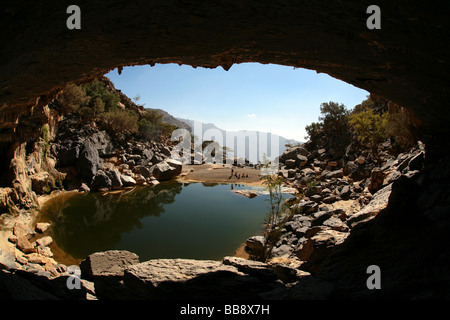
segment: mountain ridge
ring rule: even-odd
[[[229,131],[218,127],[213,123],[207,123],[195,120],[188,119],[176,117],[175,119],[182,122],[186,124],[192,129],[189,131],[195,135],[196,131],[194,128],[194,123],[201,124],[202,132],[202,138],[205,138],[205,134],[210,130],[217,130],[223,135],[221,136],[226,138],[227,134],[234,137],[236,136],[240,136],[239,133],[245,133],[244,137],[248,138],[252,136],[256,136],[258,140],[258,144],[261,145],[259,138],[265,136],[270,139],[278,137],[278,151],[273,154],[271,152],[270,156],[266,156],[270,159],[273,159],[281,155],[286,149],[286,145],[300,145],[304,143],[293,139],[288,139],[274,133],[270,132],[266,132],[255,130],[248,130],[244,129],[236,131]],[[250,146],[246,143],[245,150],[245,154],[248,155],[250,150]],[[262,154],[258,153],[256,161],[261,160],[260,157]],[[232,146],[220,143],[222,145],[233,148]]]

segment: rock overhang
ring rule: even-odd
[[[449,74],[449,48],[444,44],[449,35],[448,9],[445,4],[429,4],[418,1],[379,2],[382,22],[380,30],[369,30],[366,25],[368,4],[358,1],[336,2],[314,1],[250,1],[231,3],[225,0],[199,4],[195,1],[168,2],[164,1],[136,1],[132,3],[116,0],[101,4],[84,1],[76,2],[81,10],[81,30],[68,30],[66,24],[68,3],[54,0],[43,3],[15,2],[4,5],[1,23],[3,49],[0,62],[0,109],[2,113],[19,112],[51,100],[66,83],[88,81],[118,67],[162,63],[174,63],[211,68],[222,66],[226,71],[234,64],[249,62],[270,63],[310,69],[327,74],[388,99],[411,110],[432,133],[447,131],[450,115],[447,111]]]

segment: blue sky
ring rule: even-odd
[[[148,66],[125,67],[120,76],[116,69],[106,74],[119,90],[131,98],[140,95],[139,103],[146,107],[163,109],[173,116],[215,124],[219,128],[231,131],[246,130],[255,130],[274,133],[289,139],[303,141],[306,134],[304,127],[318,119],[321,103],[331,101],[342,103],[349,109],[365,100],[368,92],[324,74],[318,74],[314,71],[304,69],[275,65],[264,65],[256,63],[234,64],[228,72],[221,67],[210,69],[173,64],[158,64],[152,67]]]

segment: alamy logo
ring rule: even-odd
[[[371,14],[367,20],[366,23],[367,28],[371,30],[374,29],[381,29],[381,11],[379,6],[375,5],[371,5],[367,8],[366,12],[367,14]]]
[[[81,29],[81,10],[79,6],[75,5],[71,5],[67,7],[66,13],[71,14],[67,20],[66,25],[69,30],[77,29]],[[375,5],[370,5],[366,11],[367,14],[371,14],[367,20],[366,23],[367,28],[371,30],[376,29],[381,29],[381,11],[379,6]]]
[[[264,173],[274,173],[278,171],[278,156],[280,152],[280,137],[274,134],[261,132],[251,131],[225,132],[218,129],[211,129],[203,130],[203,124],[195,121],[192,127],[192,133],[185,129],[178,129],[173,131],[171,139],[177,144],[173,147],[172,155],[172,159],[180,161],[185,164],[200,164],[204,163],[231,164],[244,164],[247,162],[253,164],[264,164],[261,169],[267,171]]]
[[[67,288],[71,290],[76,289],[81,289],[81,271],[79,267],[74,265],[72,265],[67,268],[67,272],[69,276],[66,281],[66,284]]]
[[[66,25],[69,30],[77,29],[81,29],[81,10],[79,6],[75,5],[69,5],[71,6],[67,7],[66,14],[71,14],[68,18],[66,22]]]
[[[366,274],[371,274],[368,278],[366,282],[366,284],[367,288],[371,290],[374,289],[381,289],[381,270],[379,266],[375,265],[369,265],[367,269]]]

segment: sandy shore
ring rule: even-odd
[[[263,186],[262,181],[260,178],[260,170],[248,167],[241,168],[235,167],[229,164],[204,164],[200,165],[183,165],[183,170],[181,175],[177,180],[181,182],[196,182],[219,183],[237,183],[246,185]],[[234,174],[242,176],[238,179]],[[233,169],[233,175],[231,175],[231,170]]]

